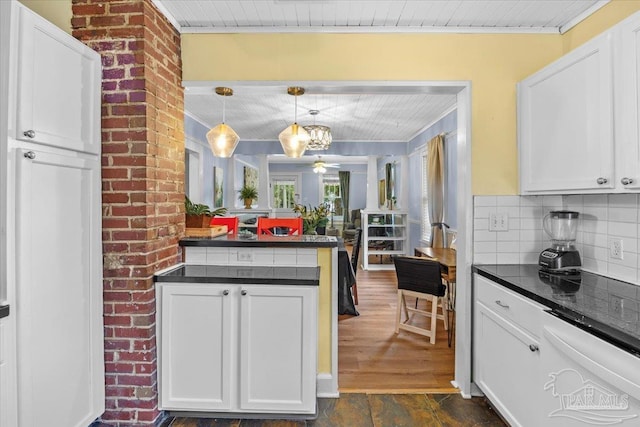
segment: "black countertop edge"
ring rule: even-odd
[[[173,269],[154,275],[154,282],[158,283],[214,283],[237,284],[280,285],[319,286],[320,282],[320,267],[270,267],[230,266],[185,265],[181,265]],[[285,273],[295,273],[294,277]],[[275,274],[266,275],[267,272]]]
[[[179,245],[184,247],[188,246],[203,247],[271,247],[275,248],[288,247],[313,248],[329,248],[338,247],[338,241],[336,238],[330,239],[312,236],[288,236],[284,237],[268,236],[260,236],[259,238],[247,239],[238,238],[230,235],[212,238],[206,237],[199,238],[195,237],[184,238],[179,241]]]
[[[0,306],[0,318],[3,318],[8,316],[10,312],[10,306],[8,305],[2,305],[4,306]]]
[[[640,357],[640,340],[631,335],[604,323],[590,317],[588,313],[579,312],[559,304],[545,297],[529,291],[508,280],[495,275],[484,269],[482,265],[472,265],[472,271],[482,276],[538,303],[550,309],[547,312],[597,337],[630,353]]]
[[[546,298],[522,288],[516,284],[495,275],[490,272],[483,269],[481,265],[477,266],[473,264],[472,268],[474,273],[476,273],[497,283],[515,292],[541,304],[552,309],[562,309],[562,306]]]

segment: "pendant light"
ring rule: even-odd
[[[229,126],[225,124],[225,106],[226,96],[233,96],[233,91],[231,88],[223,87],[216,87],[215,90],[216,94],[223,96],[223,110],[222,123],[211,129],[206,135],[209,144],[214,156],[226,158],[231,157],[239,141],[239,137],[235,131]]]
[[[304,126],[304,129],[309,133],[311,138],[310,142],[307,147],[308,150],[327,150],[331,144],[332,140],[331,130],[328,126],[320,125],[315,124],[315,116],[319,114],[319,110],[309,110],[309,114],[314,117],[314,121],[313,125]]]
[[[288,127],[279,134],[279,139],[285,154],[287,157],[296,158],[300,158],[304,153],[311,138],[308,132],[301,126],[297,125],[297,96],[304,94],[305,90],[301,87],[289,87],[287,93],[295,97],[295,110],[294,123]]]

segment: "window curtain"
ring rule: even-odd
[[[428,142],[427,149],[427,160],[428,164],[427,177],[427,184],[429,216],[431,223],[430,247],[446,247],[445,227],[449,227],[444,222],[444,139],[443,135],[437,135]]]
[[[345,229],[347,223],[351,220],[351,215],[349,207],[349,198],[350,176],[350,171],[339,171],[339,178],[341,195],[343,206],[343,216],[342,229]]]

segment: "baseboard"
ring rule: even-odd
[[[326,398],[338,398],[340,395],[338,389],[336,380],[331,374],[327,373],[322,373],[317,375],[317,397]]]

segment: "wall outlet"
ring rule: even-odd
[[[238,261],[251,262],[253,261],[253,253],[251,252],[239,251],[237,255],[237,259]]]
[[[609,254],[610,258],[622,260],[624,255],[623,248],[623,244],[622,239],[610,239],[609,242]]]
[[[489,231],[508,231],[509,227],[508,226],[508,213],[503,213],[494,212],[490,213],[489,220]]]

